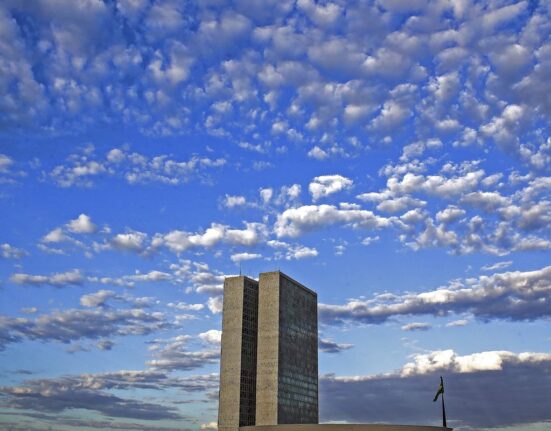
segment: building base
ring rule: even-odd
[[[452,428],[439,427],[435,426],[405,425],[379,424],[281,424],[279,425],[274,425],[252,426],[240,427],[238,431],[451,431]]]

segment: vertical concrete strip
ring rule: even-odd
[[[220,385],[218,424],[218,431],[237,431],[239,427],[241,362],[242,334],[242,326],[244,283],[244,277],[231,277],[225,279],[224,284],[223,312],[221,350]]]
[[[258,323],[257,368],[256,411],[256,425],[276,425],[278,421],[278,368],[279,346],[279,302],[280,272],[271,272],[269,273],[261,273],[259,277],[259,300]]]

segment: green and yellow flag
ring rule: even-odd
[[[436,402],[440,394],[444,394],[444,388],[443,379],[444,378],[440,377],[440,385],[436,394],[433,400],[433,402]]]

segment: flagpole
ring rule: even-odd
[[[441,395],[442,405],[442,411],[443,427],[446,428],[447,428],[446,415],[445,408],[444,397],[444,393],[443,391]]]

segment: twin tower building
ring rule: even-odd
[[[242,276],[225,278],[224,286],[218,431],[235,431],[241,426],[292,424],[318,424],[318,369],[317,294],[281,272],[260,273],[258,281]]]

